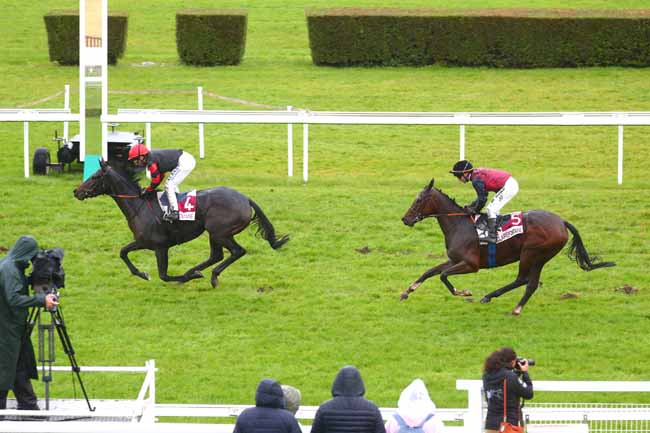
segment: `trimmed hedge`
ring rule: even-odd
[[[448,10],[438,9],[366,9],[338,8],[307,11],[308,30],[313,63],[317,65],[346,66],[379,66],[445,64],[451,65],[520,68],[597,66],[650,66],[650,10],[596,11],[561,9]]]
[[[48,44],[50,61],[55,61],[62,65],[79,65],[79,10],[55,10],[45,15],[44,19],[48,37]],[[108,18],[108,63],[113,65],[117,63],[117,59],[122,57],[125,51],[128,26],[128,14],[120,12],[110,12]]]
[[[240,9],[187,9],[178,11],[176,17],[176,37],[177,49],[181,62],[185,64],[201,66],[228,65],[238,65],[244,57],[247,26],[247,11]]]

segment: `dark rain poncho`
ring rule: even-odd
[[[12,388],[15,380],[19,357],[21,353],[21,343],[25,336],[26,324],[29,308],[35,306],[43,307],[45,303],[45,295],[29,296],[27,282],[24,272],[30,261],[38,253],[38,246],[36,240],[30,236],[21,236],[5,258],[0,259],[0,390],[8,390]],[[21,368],[27,370],[30,378],[37,378],[33,348],[30,340],[26,339],[21,360]]]

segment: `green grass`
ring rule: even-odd
[[[418,191],[434,176],[439,187],[462,203],[473,200],[473,191],[446,173],[458,156],[458,127],[314,126],[310,128],[310,183],[300,181],[301,128],[295,126],[296,162],[294,179],[286,177],[286,127],[281,125],[206,125],[206,154],[183,187],[231,186],[250,196],[262,207],[280,233],[290,233],[293,240],[278,252],[246,230],[238,238],[249,254],[225,271],[216,290],[205,279],[181,285],[132,278],[119,258],[119,250],[132,239],[124,218],[109,197],[77,202],[71,192],[81,182],[81,173],[22,178],[22,124],[0,124],[2,141],[0,156],[0,246],[9,247],[23,232],[35,235],[43,247],[64,247],[67,282],[61,300],[78,359],[81,365],[140,365],[153,357],[159,366],[157,396],[163,402],[212,403],[251,403],[258,380],[269,376],[300,388],[304,405],[316,405],[328,398],[335,371],[345,364],[357,364],[366,380],[367,396],[383,406],[395,406],[400,390],[415,377],[422,377],[439,407],[464,407],[466,394],[455,390],[455,379],[479,378],[485,356],[502,345],[513,345],[520,354],[538,360],[531,374],[537,380],[645,380],[650,327],[650,280],[644,269],[650,258],[647,164],[647,127],[625,128],[624,184],[616,185],[616,127],[467,127],[467,156],[478,164],[512,170],[522,190],[506,210],[543,208],[557,213],[579,228],[587,249],[619,264],[614,268],[585,273],[561,253],[545,267],[541,286],[518,319],[506,315],[524,292],[521,288],[486,305],[451,297],[437,277],[428,281],[406,302],[398,302],[399,294],[424,271],[445,259],[444,241],[437,225],[430,219],[409,230],[399,221]],[[245,61],[238,67],[200,68],[179,66],[174,44],[174,2],[131,2],[111,0],[111,9],[129,12],[127,55],[108,71],[111,91],[193,91],[198,86],[218,94],[272,106],[344,111],[650,111],[650,70],[617,68],[510,70],[432,67],[420,68],[317,68],[311,64],[304,15],[305,6],[460,6],[462,2],[390,1],[225,1],[219,5],[250,10]],[[0,0],[4,33],[0,51],[0,107],[16,107],[49,95],[71,83],[76,108],[77,69],[48,63],[43,15],[51,9],[76,7],[75,1],[45,1],[29,4]],[[161,95],[111,94],[110,111],[121,107],[195,108],[196,98],[193,94],[173,93]],[[135,398],[140,377],[86,374],[84,378],[92,398]],[[516,266],[451,278],[459,288],[471,288],[478,297],[515,279]],[[198,155],[196,125],[153,125],[155,147],[180,146]],[[179,274],[208,256],[207,237],[170,250],[170,270]],[[55,151],[50,137],[61,125],[31,124],[32,149],[44,145]],[[489,7],[563,7],[562,1],[489,1]],[[136,252],[131,257],[140,268],[155,275],[155,260],[151,252]],[[72,395],[70,380],[56,376],[52,395]],[[204,108],[237,109],[251,108],[207,97]],[[595,0],[571,3],[580,8],[612,8],[615,3]],[[648,1],[621,1],[616,8],[644,8]],[[614,290],[626,284],[640,289],[630,297]],[[486,2],[470,1],[461,6],[482,8]],[[210,7],[211,2],[196,0],[192,7]],[[577,293],[577,299],[560,300],[566,292]],[[559,396],[539,393],[537,402]],[[61,98],[43,105],[62,107]],[[609,398],[591,395],[576,397],[591,400]],[[367,245],[369,255],[355,251]],[[136,66],[153,60],[155,67]]]

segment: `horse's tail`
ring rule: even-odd
[[[611,267],[616,265],[615,262],[599,262],[600,258],[597,256],[590,257],[585,247],[577,229],[573,225],[566,221],[564,221],[565,225],[573,235],[573,239],[568,252],[569,257],[577,262],[581,269],[588,271],[604,267]]]
[[[281,236],[278,240],[273,226],[262,210],[253,200],[249,199],[250,204],[254,210],[255,214],[252,219],[253,223],[257,224],[258,228],[257,233],[261,235],[263,239],[267,240],[273,249],[278,249],[291,239],[288,235]]]

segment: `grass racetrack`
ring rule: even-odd
[[[44,248],[64,247],[67,279],[61,302],[80,365],[140,365],[153,357],[159,366],[157,399],[162,402],[251,404],[258,380],[268,376],[301,389],[304,405],[316,405],[330,397],[331,380],[342,365],[353,364],[360,368],[370,398],[382,406],[395,406],[400,392],[415,377],[423,378],[435,403],[441,407],[464,407],[466,394],[455,390],[455,379],[479,379],[486,355],[504,345],[513,346],[520,355],[538,360],[531,372],[532,380],[646,380],[650,321],[650,279],[644,268],[650,260],[648,177],[648,127],[625,127],[624,184],[616,184],[617,127],[467,127],[467,155],[475,164],[510,170],[520,183],[520,192],[504,210],[548,209],[577,226],[589,252],[618,263],[616,267],[585,273],[562,253],[545,266],[540,287],[519,317],[506,316],[523,294],[523,287],[481,306],[479,297],[515,279],[517,265],[450,278],[457,287],[473,289],[475,303],[451,296],[437,277],[427,281],[404,303],[398,295],[427,269],[445,260],[444,240],[437,224],[430,218],[409,229],[399,221],[417,193],[434,176],[438,187],[463,204],[474,200],[474,191],[446,173],[458,157],[458,128],[442,126],[310,126],[310,182],[301,182],[301,127],[295,125],[295,176],[287,178],[286,125],[206,125],[206,159],[198,160],[197,125],[152,125],[154,147],[181,147],[197,156],[198,166],[182,186],[186,189],[226,185],[245,193],[261,206],[280,234],[290,234],[293,240],[275,252],[249,229],[236,238],[249,253],[222,274],[218,288],[211,289],[208,277],[182,285],[162,283],[157,277],[153,252],[132,253],[135,264],[152,275],[151,282],[132,277],[119,257],[119,249],[131,241],[131,234],[117,206],[107,197],[78,202],[71,192],[81,181],[82,171],[23,179],[22,124],[1,123],[0,128],[0,247],[9,248],[21,234],[33,234]],[[320,68],[311,64],[303,9],[314,6],[487,7],[564,7],[560,1],[378,1],[223,1],[218,6],[249,9],[246,55],[241,66],[204,68],[180,66],[175,49],[174,14],[182,5],[166,0],[155,3],[110,0],[110,8],[130,13],[126,56],[109,69],[109,108],[196,108],[195,86],[220,95],[270,106],[339,111],[650,111],[650,69],[622,68],[507,70],[435,66],[419,68]],[[54,8],[76,8],[77,1],[21,2],[1,0],[3,37],[0,46],[0,108],[23,106],[72,85],[72,111],[77,112],[78,69],[49,63],[43,15]],[[83,377],[91,397],[135,398],[142,377],[88,374]],[[180,273],[208,257],[208,240],[206,236],[170,250],[170,273]],[[31,123],[31,151],[41,145],[56,150],[51,137],[60,124]],[[256,109],[246,105],[206,96],[205,109]],[[52,386],[53,397],[73,395],[71,380],[58,374]],[[612,1],[582,0],[571,6],[592,9],[614,7]],[[646,0],[616,1],[617,8],[647,8]],[[639,290],[631,296],[616,290],[626,284]],[[63,107],[62,96],[38,106]],[[143,131],[143,125],[122,125],[119,129]],[[194,0],[192,7],[212,6],[207,0]],[[59,353],[58,365],[68,365],[64,353]],[[540,393],[537,402],[553,397]],[[592,394],[590,401],[609,398]],[[567,292],[578,296],[561,300]]]

